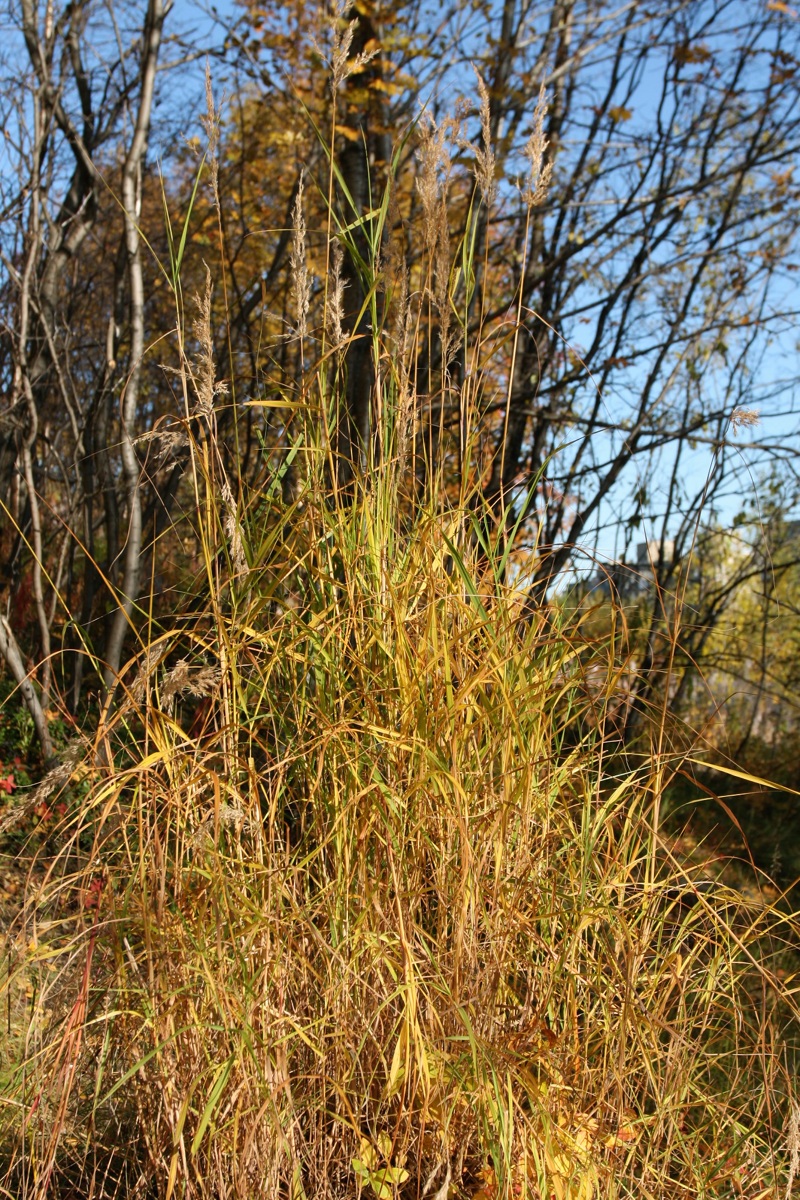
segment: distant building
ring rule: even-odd
[[[786,521],[771,522],[763,528],[763,536],[769,549],[773,550],[777,548],[800,542],[800,520],[794,519]]]
[[[674,563],[675,551],[675,542],[671,539],[652,539],[637,544],[634,563],[629,563],[623,560],[610,563],[606,566],[600,567],[589,582],[589,591],[620,599],[635,600],[646,593],[653,584],[655,574],[659,566],[671,567]]]
[[[587,581],[587,593],[632,602],[645,597],[653,587],[656,576],[667,578],[678,564],[674,539],[650,539],[636,544],[634,561],[619,560],[600,566]],[[720,530],[700,537],[692,549],[689,582],[704,587],[716,587],[732,576],[746,555],[752,552],[752,546],[736,531]],[[759,532],[760,545],[771,558],[791,546],[800,552],[800,519],[765,522]]]
[[[664,540],[662,553],[662,542],[658,539],[652,539],[646,542],[638,543],[636,550],[636,563],[637,569],[651,571],[662,562],[670,565],[674,562],[675,548],[674,540],[668,539]]]

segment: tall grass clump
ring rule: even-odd
[[[210,335],[210,281],[192,322],[178,308],[178,374],[186,399],[181,429],[192,454],[185,511],[201,559],[184,609],[141,626],[138,650],[92,736],[75,745],[28,804],[63,795],[68,804],[49,859],[9,939],[0,1147],[5,1197],[279,1198],[649,1198],[789,1196],[795,1160],[786,1144],[793,1098],[781,1036],[794,1009],[774,956],[793,929],[775,908],[723,886],[701,890],[655,829],[652,817],[676,763],[662,736],[660,752],[627,760],[612,732],[619,671],[611,648],[588,641],[555,602],[530,600],[523,569],[512,569],[506,522],[480,509],[468,480],[479,472],[480,403],[463,388],[456,449],[462,484],[449,487],[443,464],[426,473],[425,411],[410,365],[425,313],[492,388],[492,372],[458,327],[459,288],[475,264],[461,247],[461,274],[447,262],[441,156],[425,200],[428,278],[393,277],[386,227],[392,188],[369,218],[336,217],[331,182],[323,313],[315,327],[299,196],[292,253],[302,348],[282,456],[266,448],[263,487],[243,495],[216,423],[226,398],[215,378]],[[372,434],[346,473],[338,461],[350,342],[371,338]],[[370,332],[348,331],[343,259],[359,279]]]

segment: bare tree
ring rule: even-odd
[[[162,0],[149,0],[144,30],[140,69],[141,77],[133,135],[125,159],[122,175],[122,199],[124,211],[124,235],[129,293],[130,353],[130,372],[124,388],[121,405],[121,452],[128,508],[128,529],[124,553],[124,566],[120,605],[115,615],[105,651],[105,677],[107,686],[111,687],[119,671],[123,642],[133,603],[138,593],[140,560],[142,552],[142,528],[141,469],[135,447],[140,382],[145,342],[144,316],[145,302],[139,223],[141,207],[142,163],[146,151],[152,111],[157,65],[166,10]]]
[[[669,477],[695,438],[717,440],[736,405],[760,403],[750,394],[768,343],[795,319],[786,271],[792,270],[800,210],[793,171],[800,145],[797,23],[779,5],[746,11],[736,0],[678,0],[661,7],[593,0],[505,0],[488,8],[461,2],[427,18],[414,4],[390,10],[377,1],[338,15],[353,24],[353,54],[367,45],[375,56],[347,97],[348,138],[339,147],[351,201],[342,202],[342,222],[352,225],[378,202],[384,178],[378,169],[380,138],[400,141],[420,100],[435,117],[462,91],[476,92],[471,62],[486,84],[488,120],[472,108],[473,130],[454,143],[449,236],[454,247],[471,238],[477,273],[467,301],[462,278],[451,298],[491,351],[493,395],[482,399],[482,436],[491,440],[482,496],[499,525],[535,534],[542,588],[572,562],[574,550],[616,519],[621,527],[661,511],[647,483]],[[442,376],[441,344],[423,337],[415,374],[427,395],[429,432],[420,436],[433,451],[432,471],[458,433],[465,365],[455,356]],[[266,29],[261,58],[248,37],[243,69],[284,106],[303,71],[303,96],[313,93],[316,39],[308,34],[306,59],[293,43],[292,70],[281,71],[280,40]],[[529,212],[517,187],[542,85],[549,104],[543,132],[552,173],[546,201]],[[491,150],[496,199],[486,204],[471,177],[468,144]],[[414,137],[399,161],[396,187],[417,204],[412,181],[422,169],[413,157]],[[355,440],[367,441],[368,405],[351,390],[350,429]],[[261,319],[260,280],[244,286],[254,319]],[[407,245],[407,267],[412,272],[424,248]],[[704,495],[708,503],[724,477],[716,470]],[[517,337],[509,339],[509,313],[521,316]],[[772,454],[771,427],[765,423],[764,455]],[[533,487],[546,465],[546,486]],[[737,461],[727,455],[725,481]]]
[[[51,628],[63,600],[61,591],[74,562],[76,537],[88,564],[84,574],[84,615],[90,616],[97,576],[95,515],[97,480],[104,493],[108,577],[114,576],[119,506],[109,437],[119,421],[127,525],[119,606],[105,649],[107,683],[118,673],[126,618],[137,589],[141,544],[140,468],[134,447],[144,338],[144,294],[138,223],[143,165],[151,121],[156,73],[166,10],[161,0],[150,0],[144,14],[100,12],[90,1],[58,7],[50,0],[42,9],[36,0],[21,0],[21,8],[7,14],[17,35],[4,91],[8,132],[6,158],[16,185],[6,191],[0,249],[6,276],[3,288],[3,369],[6,382],[3,424],[6,431],[4,464],[11,578],[29,568],[38,629],[39,694],[27,675],[23,694],[41,734],[45,730],[51,683]],[[121,224],[104,352],[86,361],[87,322],[76,317],[78,303],[88,300],[80,267],[95,250],[91,243],[100,207],[114,185],[114,159],[121,157]],[[18,637],[6,619],[1,650],[17,680],[23,657]],[[29,61],[20,87],[19,58]],[[83,650],[88,647],[86,628],[78,631]],[[92,304],[91,317],[102,320],[102,308]]]

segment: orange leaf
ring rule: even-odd
[[[676,61],[683,64],[687,64],[702,63],[708,61],[711,57],[711,52],[705,45],[699,44],[695,46],[685,45],[676,47],[674,55]],[[780,0],[775,0],[776,4]]]

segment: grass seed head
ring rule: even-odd
[[[292,242],[290,257],[296,321],[296,334],[302,346],[307,336],[307,322],[310,306],[311,288],[306,257],[306,224],[303,205],[304,191],[304,171],[301,170],[293,209],[292,228]]]
[[[522,195],[526,205],[531,208],[542,204],[546,197],[552,170],[552,162],[545,162],[545,154],[549,143],[545,135],[545,121],[548,109],[544,84],[542,84],[533,116],[533,129],[523,152],[528,162],[528,172]]]
[[[478,70],[474,66],[479,96],[479,111],[481,131],[480,143],[474,150],[476,179],[484,204],[490,208],[496,195],[495,156],[492,144],[490,101],[488,89]]]

